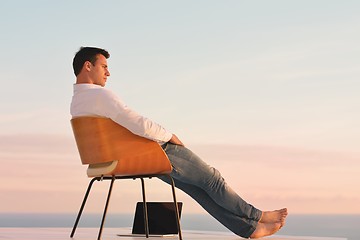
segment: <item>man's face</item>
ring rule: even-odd
[[[99,54],[97,55],[97,59],[94,66],[91,63],[90,72],[91,77],[93,84],[94,84],[102,86],[105,86],[106,81],[108,76],[110,76],[110,72],[108,70],[107,60],[103,55]]]

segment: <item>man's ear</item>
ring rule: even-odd
[[[90,71],[91,69],[92,63],[90,61],[86,61],[84,64],[84,69],[85,67],[86,71]]]

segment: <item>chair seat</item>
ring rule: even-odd
[[[118,161],[113,161],[109,162],[96,164],[89,164],[87,169],[87,173],[88,177],[112,176],[123,176],[144,175],[171,174],[171,169],[162,165],[157,166],[149,161],[148,160],[147,164],[142,163],[142,165],[137,165],[130,167],[125,165],[131,165],[125,163],[122,164]],[[140,159],[139,162],[143,162]]]
[[[96,164],[90,164],[87,169],[87,173],[88,177],[93,177],[106,176],[110,176],[113,171],[115,170],[118,163],[118,161],[111,161],[111,162]]]

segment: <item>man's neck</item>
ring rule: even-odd
[[[76,79],[76,84],[93,84],[93,82],[89,77],[81,75],[78,75]]]

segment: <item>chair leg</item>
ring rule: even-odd
[[[102,239],[101,238],[103,228],[104,224],[107,211],[109,203],[109,202],[111,195],[113,184],[115,180],[115,176],[113,176],[111,180],[111,181],[109,189],[107,198],[104,210],[102,219],[101,224],[98,235],[98,240]]]
[[[87,190],[82,203],[79,211],[74,225],[70,236],[72,239],[74,235],[79,221],[81,216],[87,200],[89,194],[93,184],[95,180],[99,180],[100,178],[98,177],[94,177],[89,183]]]
[[[146,238],[149,238],[149,227],[148,216],[147,205],[145,193],[145,188],[144,179],[142,178],[140,178],[142,186],[143,205],[144,221],[144,225]]]
[[[167,175],[170,180],[171,185],[172,189],[173,199],[175,207],[175,212],[177,225],[178,231],[179,239],[182,240],[182,236],[180,223],[180,219],[179,210],[176,198],[175,190],[175,186],[173,178],[169,175]]]

